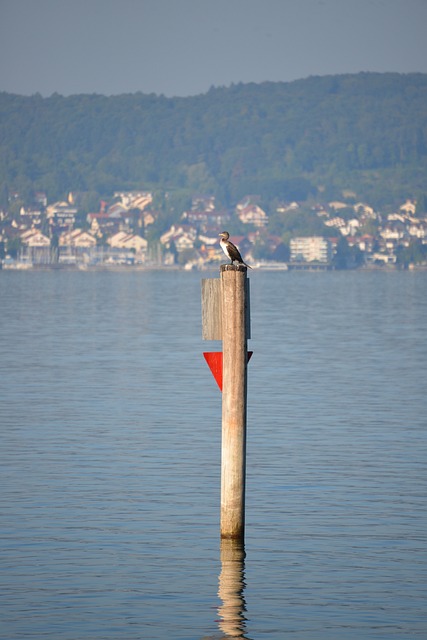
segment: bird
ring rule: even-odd
[[[220,245],[222,249],[225,254],[230,260],[232,265],[235,261],[236,262],[245,266],[251,269],[251,267],[244,262],[239,251],[235,245],[229,240],[229,233],[226,231],[219,233],[220,241]]]

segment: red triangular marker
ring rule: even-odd
[[[222,391],[222,352],[203,352],[203,355],[221,391]]]
[[[203,355],[218,385],[220,390],[222,391],[223,365],[223,356],[222,352],[203,352]],[[248,351],[248,363],[254,351]]]

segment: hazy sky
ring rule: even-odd
[[[45,96],[57,92],[64,95],[87,93],[115,94],[140,91],[144,93],[185,96],[206,92],[212,86],[228,86],[233,82],[288,81],[309,76],[366,71],[427,72],[427,0],[0,0],[0,91],[29,95],[38,92]]]

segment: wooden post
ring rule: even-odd
[[[247,391],[247,319],[248,291],[246,274],[248,270],[244,265],[221,265],[221,277],[223,364],[222,421],[221,478],[221,518],[220,529],[222,538],[244,539],[246,455],[246,413]]]

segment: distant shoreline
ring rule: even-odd
[[[178,265],[169,266],[155,265],[110,265],[106,264],[102,265],[78,265],[62,264],[30,265],[26,263],[18,263],[14,264],[0,265],[0,271],[38,272],[43,271],[99,272],[146,272],[151,271],[174,272],[214,272],[219,270],[219,265],[202,268],[190,268]],[[411,271],[427,271],[427,264],[421,264],[419,265],[411,264],[407,267],[401,267],[394,265],[365,265],[351,269],[337,269],[330,265],[316,264],[315,265],[305,264],[298,265],[287,263],[279,264],[275,263],[271,265],[265,264],[253,265],[253,271],[271,272],[286,271],[304,271],[308,272],[331,271],[378,271],[382,272]]]

